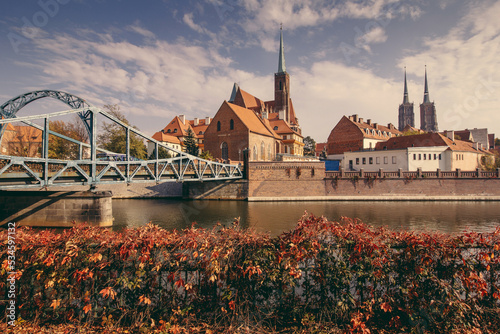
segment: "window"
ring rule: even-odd
[[[366,158],[362,158],[362,164],[365,165],[366,163]]]
[[[416,154],[413,154],[413,160],[416,160]]]
[[[439,160],[441,160],[441,154],[439,154]]]
[[[418,160],[421,160],[421,154],[418,155]]]
[[[279,81],[279,90],[282,90],[282,81]]]
[[[225,142],[224,141],[221,145],[221,156],[223,160],[228,160],[228,144]]]
[[[272,160],[272,148],[270,143],[268,146],[268,160]]]
[[[234,130],[234,121],[232,118],[230,121],[230,130]]]
[[[436,160],[437,159],[437,155],[435,153],[434,155],[434,160]]]
[[[177,133],[177,129],[174,129],[173,133]]]
[[[369,164],[373,164],[373,157],[369,157]]]
[[[201,131],[199,131],[199,135],[202,135],[204,133]]]
[[[168,128],[167,133],[171,133],[171,129],[169,129]]]
[[[221,129],[221,124],[219,120],[217,123],[217,131],[220,131]]]
[[[380,164],[380,157],[376,157],[376,164]]]
[[[359,158],[356,158],[356,165],[359,165]]]
[[[266,159],[265,152],[265,146],[264,142],[261,142],[261,160],[265,160]]]
[[[275,131],[278,130],[278,126],[276,126],[272,129]]]
[[[253,160],[256,161],[258,160],[258,154],[257,145],[254,145],[253,152]]]
[[[426,160],[426,156],[428,155],[424,154],[423,155],[424,160]]]
[[[396,164],[397,162],[396,156],[393,156],[392,159],[392,164]]]
[[[386,155],[384,158],[384,164],[388,164],[388,158]]]

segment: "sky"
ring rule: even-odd
[[[79,96],[96,107],[117,103],[129,121],[149,136],[166,126],[175,115],[186,115],[187,119],[213,117],[224,100],[228,100],[235,82],[244,90],[265,101],[274,99],[274,74],[278,69],[280,23],[283,27],[286,67],[291,79],[291,95],[303,134],[323,143],[342,116],[355,114],[378,123],[398,125],[398,106],[403,102],[404,72],[406,67],[410,102],[414,102],[416,127],[420,126],[419,104],[423,101],[425,67],[427,68],[430,99],[435,102],[439,131],[484,128],[500,137],[500,19],[500,2],[490,0],[237,0],[1,0],[0,8],[0,105],[21,94],[40,89],[60,90]],[[18,116],[67,110],[63,103],[42,99],[20,110]]]

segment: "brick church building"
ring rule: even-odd
[[[275,160],[277,154],[284,154],[302,156],[304,144],[298,119],[295,112],[290,94],[290,75],[286,71],[282,30],[280,30],[280,45],[278,71],[274,76],[275,80],[274,91],[274,100],[264,101],[243,90],[235,83],[229,101],[224,101],[205,132],[205,150],[210,152],[216,158],[227,160],[241,161],[243,158],[242,154],[245,149],[249,149],[249,160],[254,161],[266,161]]]

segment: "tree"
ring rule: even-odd
[[[213,161],[214,159],[210,152],[208,151],[204,151],[200,154],[200,158],[207,160]]]
[[[113,122],[103,122],[102,131],[97,137],[97,142],[99,147],[109,151],[122,154],[126,153],[126,129],[117,123]],[[142,138],[139,136],[131,132],[129,146],[131,156],[140,159],[146,159],[146,147]],[[120,110],[120,106],[115,104],[116,105],[105,105],[104,108],[110,114],[127,125],[131,125],[129,122]],[[133,129],[137,129],[134,125]]]
[[[164,159],[171,158],[172,156],[172,155],[168,150],[163,147],[159,146],[158,157],[160,159]],[[156,159],[155,158],[155,151],[154,149],[152,153],[148,158],[150,160]]]
[[[198,151],[199,151],[197,142],[197,138],[196,138],[194,133],[191,128],[188,128],[186,138],[185,136],[184,143],[186,153],[196,156],[198,156]]]
[[[7,142],[8,154],[15,156],[32,157],[41,157],[42,141],[42,131],[34,127],[28,126],[15,126],[13,131],[6,131],[4,142]]]
[[[88,142],[88,133],[81,120],[77,115],[73,122],[55,121],[50,121],[49,126],[50,130],[81,142]],[[66,159],[70,160],[79,158],[79,145],[54,135],[49,135],[49,158],[62,159]]]
[[[308,136],[304,138],[304,156],[313,156],[315,155],[316,143],[314,139],[313,139],[309,136]]]

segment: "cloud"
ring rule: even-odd
[[[470,10],[449,33],[442,37],[426,39],[422,50],[406,50],[409,55],[399,61],[400,66],[406,65],[409,73],[419,77],[423,88],[424,64],[428,65],[429,87],[431,99],[435,100],[440,130],[451,129],[460,129],[478,127],[490,127],[490,131],[498,131],[496,124],[500,124],[500,116],[498,112],[500,89],[500,60],[497,55],[500,50],[500,23],[498,19],[500,12],[500,3],[488,1]]]
[[[385,42],[387,40],[387,36],[384,29],[380,26],[376,26],[364,34],[359,36],[356,38],[355,45],[364,49],[369,53],[371,53],[371,50],[370,45],[372,44],[376,44]]]
[[[234,70],[230,67],[231,59],[223,56],[214,48],[197,46],[183,40],[172,42],[157,40],[149,40],[144,46],[126,41],[118,41],[108,34],[103,35],[86,31],[75,35],[63,34],[33,40],[34,52],[37,56],[34,65],[40,72],[42,85],[59,87],[86,98],[94,105],[116,103],[121,104],[125,112],[144,117],[149,115],[164,116],[166,121],[177,114],[188,114],[192,117],[202,117],[214,114],[222,101],[220,97],[229,96],[232,86]],[[142,29],[135,29],[145,36],[151,37],[153,35]],[[240,76],[245,77],[244,72],[240,72]]]

